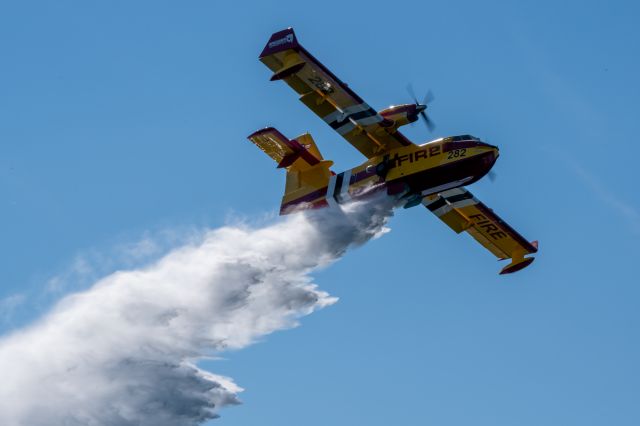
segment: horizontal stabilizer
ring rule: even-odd
[[[288,170],[305,170],[324,162],[323,158],[311,136],[307,133],[302,135],[295,139],[291,140],[286,137],[276,129],[272,127],[267,127],[252,134],[247,138],[278,163],[278,168],[285,168]]]
[[[282,160],[278,165],[278,168],[284,168],[288,167],[296,161],[297,159],[302,158],[305,162],[311,166],[318,164],[320,160],[317,158],[296,140],[291,140],[287,142],[288,147],[294,152],[285,155]]]

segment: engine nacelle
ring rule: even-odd
[[[414,122],[418,120],[418,116],[421,111],[424,110],[424,106],[415,104],[406,104],[391,106],[379,112],[379,113],[385,120],[389,120],[395,128]]]

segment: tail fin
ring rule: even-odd
[[[281,207],[281,214],[287,213],[290,208],[302,203],[309,203],[313,205],[325,199],[324,195],[316,197],[313,195],[320,189],[327,186],[332,173],[329,169],[334,162],[324,160],[317,146],[309,133],[304,134],[291,141],[273,127],[267,127],[250,135],[248,139],[279,164],[277,168],[285,168],[287,172],[286,179],[286,185]]]

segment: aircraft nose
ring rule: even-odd
[[[487,153],[483,156],[483,160],[486,167],[489,169],[493,166],[499,156],[499,149],[495,146],[487,144],[484,144],[488,147]]]
[[[492,157],[494,162],[499,156],[499,149],[497,146],[489,144],[485,142],[482,142],[482,143],[485,147],[489,148],[493,155]]]
[[[493,148],[497,151],[499,151],[499,148],[497,146],[489,144],[490,143],[483,142],[481,143],[487,147],[492,148]]]

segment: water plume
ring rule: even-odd
[[[263,227],[229,226],[203,232],[198,242],[176,248],[153,263],[134,269],[115,272],[99,280],[87,290],[65,296],[42,318],[30,326],[3,337],[0,341],[0,362],[3,372],[0,382],[0,424],[9,426],[72,425],[107,425],[168,426],[197,425],[217,416],[220,408],[239,403],[238,394],[242,389],[230,379],[203,370],[196,365],[198,360],[231,349],[239,349],[274,331],[296,326],[299,318],[338,300],[318,289],[309,276],[313,271],[338,259],[350,247],[364,243],[382,232],[392,210],[392,201],[383,199],[349,204],[341,210],[327,210],[294,214]]]

